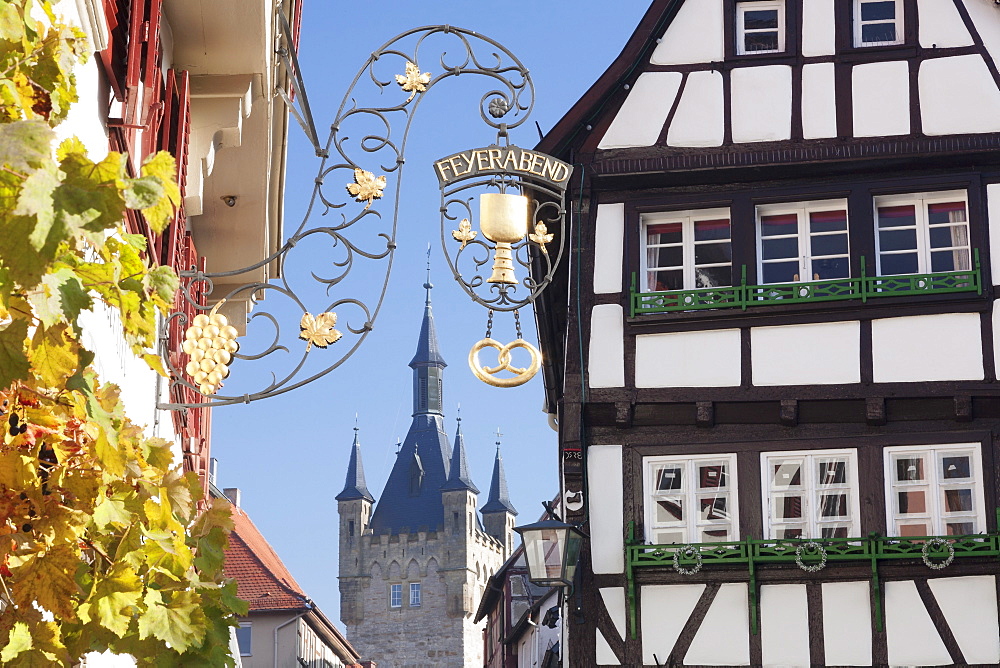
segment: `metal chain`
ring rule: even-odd
[[[493,321],[493,317],[494,313],[493,309],[489,309],[488,314],[488,319],[486,333],[485,338],[490,340],[492,331]]]
[[[514,314],[516,331],[517,339],[523,339],[522,332],[520,322],[519,314],[519,310],[515,309],[513,312]]]

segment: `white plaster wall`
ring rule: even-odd
[[[86,147],[89,157],[96,162],[102,160],[109,151],[108,137],[104,122],[107,113],[98,102],[103,98],[100,83],[99,62],[91,52],[88,62],[82,65],[78,64],[74,70],[79,100],[73,104],[65,121],[55,128],[57,143],[76,135]],[[61,2],[57,10],[67,22],[82,28],[89,22],[82,19],[78,10],[78,2]]]
[[[624,203],[598,204],[595,235],[595,261],[593,285],[595,294],[621,293],[623,287],[622,283],[624,232]]]
[[[624,315],[622,307],[616,304],[596,305],[592,310],[588,370],[590,387],[595,388],[624,386]]]
[[[134,355],[124,341],[121,322],[116,311],[112,310],[96,299],[92,310],[81,313],[79,321],[82,329],[84,346],[95,354],[94,367],[101,381],[113,383],[119,386],[127,415],[132,422],[144,428],[146,436],[154,436],[173,441],[175,437],[169,412],[156,410],[158,385],[162,395],[160,399],[167,402],[167,381],[158,382],[159,376],[148,367],[144,361]],[[181,451],[174,445],[174,464],[180,463]]]
[[[921,65],[918,77],[921,116],[924,133],[930,135],[987,133],[1000,131],[1000,93],[984,60],[978,55],[966,55],[928,60]]]
[[[679,636],[705,589],[704,583],[691,585],[651,585],[641,587],[640,595],[641,632],[643,663],[647,665],[656,665],[655,654],[661,666],[671,652]]]
[[[1000,23],[997,19],[997,9],[994,4],[985,0],[960,0],[965,6],[974,25],[987,49],[995,62],[1000,58]]]
[[[792,102],[792,67],[783,65],[737,68],[731,72],[732,100],[732,129],[734,142],[754,142],[786,140],[790,138]]]
[[[895,665],[948,665],[952,663],[950,656],[935,627],[912,581],[885,582],[885,626],[887,641],[889,663]]]
[[[835,32],[834,0],[809,0],[802,3],[802,51],[804,56],[813,56],[832,55],[836,53]]]
[[[843,384],[860,382],[860,323],[856,321],[751,328],[752,383],[761,386],[824,384]]]
[[[805,585],[765,585],[760,588],[762,659],[765,666],[809,666],[810,662],[808,611]]]
[[[667,136],[667,143],[671,146],[704,147],[720,146],[724,138],[724,108],[723,79],[720,72],[710,71],[690,73],[675,114],[671,122]]]
[[[826,665],[872,666],[872,623],[870,605],[870,584],[866,580],[857,582],[830,582],[822,584],[823,629]]]
[[[636,360],[635,381],[637,387],[720,387],[741,385],[741,338],[739,329],[728,329],[642,335],[636,337]]]
[[[982,345],[979,314],[947,314],[899,317],[872,321],[872,340],[875,382],[904,382],[962,380],[980,380],[984,378]]]
[[[1000,184],[988,184],[987,189],[987,205],[991,268],[991,274],[994,282],[1000,279]]]
[[[954,0],[917,0],[919,19],[919,41],[921,46],[925,48],[937,48],[971,46],[974,42],[954,4]]]
[[[803,136],[807,139],[837,137],[837,126],[836,117],[837,103],[835,91],[835,65],[831,63],[804,64],[802,72],[802,112]]]
[[[724,583],[720,588],[689,648],[684,660],[686,665],[750,665],[748,595],[747,585],[742,583]]]
[[[722,61],[724,57],[724,21],[722,0],[699,0],[695,2],[687,2],[683,4],[651,56],[650,63],[658,65],[685,64]]]
[[[1000,370],[1000,300],[995,300],[993,306],[992,317],[993,335],[993,339],[994,368]]]
[[[615,587],[613,588],[600,588],[599,591],[604,602],[606,608],[620,636],[624,639],[626,636],[626,604],[625,589],[621,587]]]
[[[910,102],[908,64],[905,60],[888,62],[863,64],[855,66],[852,71],[854,134],[859,137],[901,135],[908,134],[910,130]]]
[[[682,78],[681,73],[671,72],[646,72],[639,76],[613,121],[599,144],[598,148],[604,149],[649,146],[655,144],[676,97]]]
[[[621,665],[600,629],[595,629],[596,641],[596,648],[595,659],[598,666],[616,666]]]
[[[617,445],[588,446],[587,459],[589,490],[590,529],[593,573],[598,574],[616,574],[624,572],[624,519],[622,501],[624,495],[623,482],[622,446]]]
[[[928,584],[967,662],[971,664],[982,664],[995,665],[1000,664],[1000,629],[998,625],[998,612],[995,580],[994,576],[973,576],[929,579]]]

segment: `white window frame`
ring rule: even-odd
[[[763,277],[763,267],[768,264],[791,261],[795,258],[784,258],[764,261],[763,254],[762,217],[767,216],[787,214],[795,214],[798,220],[795,234],[767,238],[774,239],[796,236],[799,250],[799,280],[790,282],[811,282],[815,280],[825,280],[830,277],[814,279],[813,260],[840,257],[844,255],[813,256],[811,250],[811,237],[845,235],[848,242],[846,257],[850,265],[850,221],[848,203],[846,199],[824,200],[760,205],[756,206],[756,232],[758,281],[762,284],[767,284]],[[811,233],[809,213],[843,210],[847,216],[847,223],[844,231]],[[850,277],[850,268],[847,276],[838,278],[846,280]]]
[[[985,481],[981,453],[982,443],[970,443],[894,446],[884,448],[885,492],[887,519],[887,535],[899,537],[898,522],[923,521],[932,526],[931,536],[948,536],[945,525],[948,521],[961,520],[974,522],[974,534],[987,532],[984,485]],[[932,465],[924,482],[910,485],[896,480],[894,461],[894,455],[913,455],[926,456]],[[948,482],[941,477],[939,463],[941,456],[951,453],[971,453],[972,479]],[[907,513],[905,517],[897,511],[897,496],[895,492],[912,486],[925,488],[928,493],[926,513]],[[962,513],[944,514],[943,509],[943,495],[948,489],[968,487],[971,483],[972,488],[973,511],[969,514]]]
[[[904,4],[903,0],[853,0],[853,14],[852,18],[854,47],[861,48],[904,44],[905,39],[904,27],[905,29]],[[893,20],[862,21],[861,9],[863,4],[880,1],[892,1],[895,5],[895,16]],[[863,42],[862,37],[862,26],[890,22],[895,24],[897,38],[893,41],[881,42]]]
[[[933,204],[961,201],[965,204],[966,218],[965,223],[969,238],[965,246],[955,246],[956,251],[964,248],[968,250],[969,270],[973,268],[973,250],[971,244],[971,224],[967,190],[952,190],[947,191],[875,196],[873,200],[873,217],[875,241],[876,269],[878,276],[885,276],[882,269],[882,254],[878,210],[880,206],[896,206],[912,204],[915,210],[916,250],[918,265],[918,274],[932,273],[931,253],[950,250],[946,248],[933,249],[930,243],[930,232],[932,227],[929,223],[928,207]],[[914,251],[908,249],[897,251],[886,251],[886,255],[910,253]],[[891,228],[892,229],[915,229],[909,227]]]
[[[241,621],[239,624],[239,629],[237,632],[237,645],[240,652],[240,656],[252,656],[253,635],[252,628],[252,621]],[[247,635],[246,648],[242,647],[239,641],[239,630],[247,629]]]
[[[415,582],[411,582],[409,585],[409,607],[421,607],[422,603],[422,598],[421,583]]]
[[[858,477],[856,448],[839,449],[807,450],[761,452],[762,511],[765,522],[765,539],[776,539],[776,530],[786,524],[806,524],[806,533],[803,539],[822,539],[820,528],[824,524],[849,524],[848,537],[861,536],[860,517],[860,492]],[[783,522],[775,519],[772,509],[774,499],[783,494],[782,490],[772,487],[772,468],[774,461],[783,459],[803,459],[801,473],[805,479],[799,492],[803,499],[802,522]],[[822,491],[844,489],[849,491],[849,518],[821,522],[815,511],[819,506],[819,498]],[[847,481],[843,486],[819,488],[817,465],[821,459],[848,457]]]
[[[723,219],[729,220],[729,232],[730,258],[732,254],[732,220],[729,208],[716,208],[644,214],[641,219],[642,239],[641,260],[642,280],[645,287],[641,292],[656,292],[648,283],[648,272],[663,269],[681,269],[683,273],[683,290],[710,289],[712,287],[699,288],[697,284],[697,270],[701,268],[730,267],[730,281],[726,284],[713,287],[732,287],[732,259],[727,263],[694,264],[696,247],[702,245],[723,243],[723,240],[714,239],[695,241],[695,223]],[[649,248],[675,247],[679,244],[657,244],[649,246],[647,229],[651,226],[681,223],[682,231],[682,266],[658,267],[650,268],[648,254]]]
[[[402,607],[402,583],[394,583],[389,585],[389,607],[392,609],[397,609]]]
[[[681,544],[706,542],[701,540],[701,530],[715,526],[729,526],[729,541],[739,541],[739,517],[736,457],[735,453],[716,453],[714,454],[678,456],[657,456],[644,458],[644,509],[646,542],[655,543],[655,533],[657,529],[655,519],[656,500],[661,497],[672,496],[682,496],[685,505],[683,530],[684,540]],[[689,483],[682,492],[655,493],[656,483],[653,476],[657,466],[664,464],[683,465],[685,478],[690,481],[697,480],[697,463],[715,462],[724,463],[728,466],[728,484],[724,490],[729,496],[728,508],[729,516],[728,522],[702,521],[697,510],[699,497],[709,497],[710,492],[699,492],[695,485]]]
[[[736,55],[750,55],[776,53],[783,53],[785,49],[785,0],[743,0],[736,3]],[[760,32],[771,32],[775,29],[752,29],[748,31],[745,27],[744,14],[749,11],[773,10],[777,10],[778,16],[777,36],[778,40],[778,49],[746,51],[745,34]]]

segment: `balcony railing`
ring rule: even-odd
[[[742,266],[740,285],[674,291],[637,293],[637,274],[633,272],[630,291],[630,315],[727,308],[747,309],[760,306],[852,300],[866,302],[870,299],[889,297],[973,292],[982,295],[982,278],[979,251],[974,249],[974,267],[970,270],[890,276],[867,276],[866,258],[861,257],[861,277],[766,285],[747,285],[747,265]]]
[[[636,638],[636,570],[653,567],[669,568],[683,575],[693,576],[704,568],[727,567],[745,567],[748,575],[749,613],[752,632],[757,635],[759,627],[759,590],[757,582],[757,567],[761,564],[794,565],[807,572],[819,572],[829,563],[860,562],[870,564],[876,627],[878,631],[883,631],[883,593],[878,570],[878,563],[902,559],[921,560],[931,570],[943,570],[957,558],[980,557],[1000,557],[1000,534],[992,533],[961,536],[887,537],[872,534],[866,537],[809,539],[745,539],[740,541],[659,545],[649,545],[637,542],[634,536],[634,523],[630,523],[625,545],[628,606],[631,637]],[[996,514],[1000,524],[1000,508]]]

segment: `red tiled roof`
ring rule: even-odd
[[[233,506],[232,512],[235,528],[230,537],[230,544],[225,554],[224,570],[226,575],[237,580],[238,596],[249,603],[249,610],[308,610],[305,594],[274,550],[253,523],[245,511]]]

